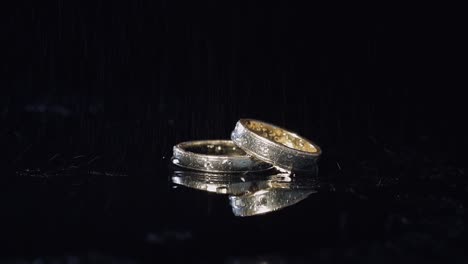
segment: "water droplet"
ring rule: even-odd
[[[213,168],[213,166],[210,162],[206,162],[204,165],[205,168],[211,168],[209,169]]]
[[[222,147],[221,146],[217,146],[215,150],[219,152],[222,151]]]
[[[260,204],[265,206],[267,203],[268,202],[266,197],[262,197],[260,200]]]
[[[214,148],[214,145],[210,145],[212,144],[208,145],[207,144],[207,148],[211,149]]]
[[[181,162],[177,159],[173,159],[172,163],[173,161],[173,164],[178,164]]]

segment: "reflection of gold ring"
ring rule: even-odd
[[[182,167],[201,171],[214,172],[233,172],[256,171],[265,170],[271,168],[271,165],[255,159],[248,155],[241,149],[236,146],[231,140],[202,140],[200,141],[193,141],[180,143],[175,146],[174,145],[172,161],[175,165]]]
[[[310,141],[292,132],[286,130],[277,126],[256,120],[248,119],[240,119],[237,123],[235,128],[231,135],[231,138],[235,144],[254,157],[284,169],[289,170],[301,171],[315,169],[317,159],[321,154],[321,149]]]

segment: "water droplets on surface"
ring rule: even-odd
[[[181,162],[177,159],[174,159],[172,160],[173,164],[178,164]]]

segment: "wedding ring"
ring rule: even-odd
[[[250,171],[260,171],[269,169],[273,166],[256,159],[246,154],[243,150],[239,148],[230,140],[200,140],[180,143],[175,146],[174,145],[172,161],[175,165],[186,168],[200,171],[211,172],[219,172],[230,173]]]
[[[242,119],[237,122],[236,126],[231,135],[231,139],[238,147],[242,149],[248,154],[258,159],[274,165],[279,168],[291,171],[308,171],[316,168],[316,162],[321,153],[321,149],[315,144],[301,136],[282,128],[265,122],[251,119]]]

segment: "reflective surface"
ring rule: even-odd
[[[248,154],[257,159],[264,161],[284,170],[289,171],[314,171],[317,161],[322,153],[321,149],[306,139],[299,136],[291,132],[262,121],[250,119],[241,119],[236,123],[231,135],[231,139],[238,147],[243,149]]]
[[[355,9],[321,8],[322,2],[312,9],[308,1],[271,1],[265,4],[255,1],[158,1],[151,1],[63,1],[8,1],[2,20],[2,53],[0,65],[0,263],[62,263],[66,264],[93,263],[379,263],[467,263],[468,225],[468,190],[466,98],[457,77],[466,76],[460,62],[464,49],[462,15],[443,20],[443,8],[429,12],[420,8],[399,8],[406,14],[392,14],[393,19],[352,2]],[[228,139],[236,121],[247,117],[256,118],[291,130],[311,139],[324,149],[317,181],[329,183],[296,204],[271,213],[246,217],[235,217],[227,194],[206,192],[172,183],[173,168],[169,166],[174,144],[195,139]],[[271,188],[264,179],[256,179],[261,188],[240,186],[240,192]]]
[[[272,141],[283,145],[290,148],[306,152],[314,153],[319,152],[318,148],[308,140],[298,135],[283,128],[278,127],[261,121],[255,120],[247,120],[245,119],[240,121],[249,129],[258,135]]]
[[[253,173],[245,174],[219,174],[188,171],[175,171],[171,181],[176,184],[196,189],[219,194],[225,194],[229,195],[229,199],[234,215],[239,216],[249,216],[263,214],[273,212],[295,204],[305,199],[310,195],[316,192],[319,186],[316,170],[314,173],[299,175],[292,175],[291,173],[271,172],[268,174],[257,174]]]

